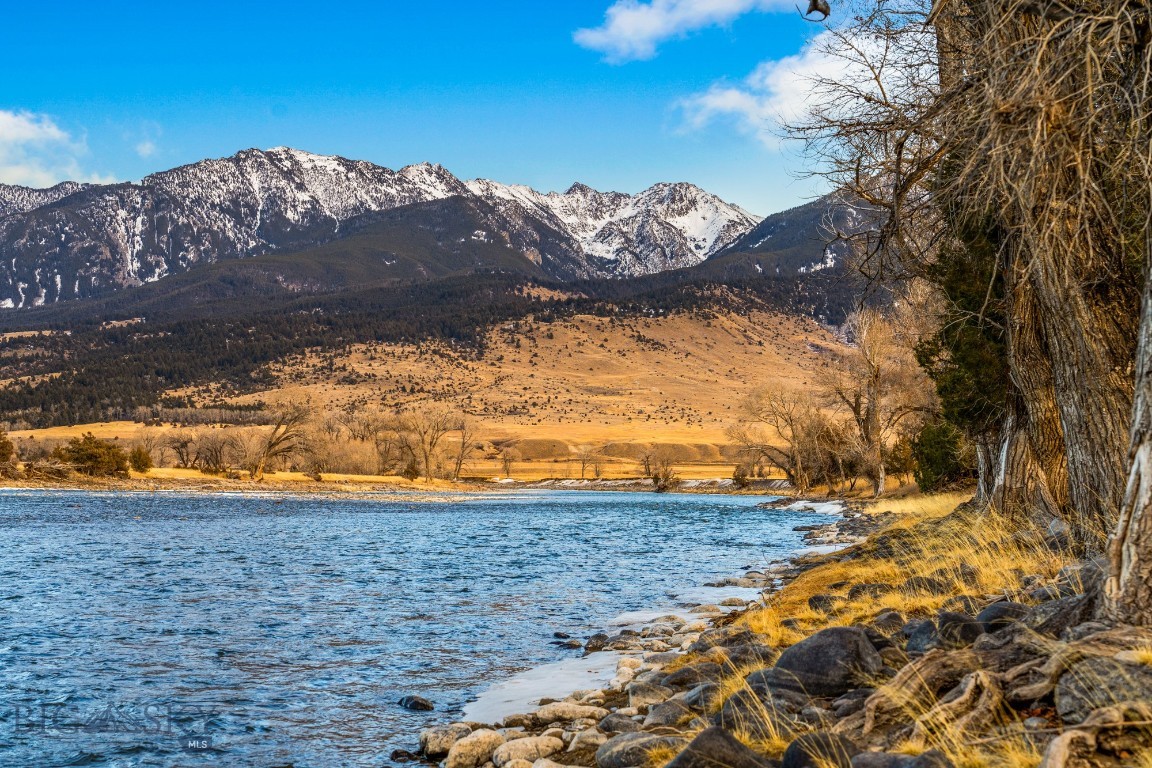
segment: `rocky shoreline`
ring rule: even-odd
[[[1138,751],[1152,746],[1152,632],[1100,623],[1094,611],[1100,563],[1080,561],[1051,574],[1009,573],[999,594],[980,593],[978,575],[959,569],[911,575],[901,583],[831,583],[828,594],[810,594],[807,603],[809,628],[799,640],[780,642],[742,623],[757,606],[697,605],[692,618],[666,615],[637,628],[594,635],[583,646],[587,653],[619,653],[614,677],[605,686],[540,701],[533,711],[511,714],[494,723],[460,722],[433,727],[420,734],[418,753],[393,753],[393,761],[420,760],[453,768],[961,768],[1040,766],[1044,768],[1133,768]],[[867,558],[897,562],[914,548],[915,530],[896,526],[874,533],[892,518],[848,509],[834,521],[805,531],[807,542],[836,552],[804,556],[716,584],[761,588],[767,602],[807,572]],[[960,542],[979,517],[972,508],[962,508],[932,525]],[[895,590],[939,608],[927,616],[882,609],[880,601]],[[878,608],[868,618],[842,625],[836,614],[838,606],[871,601]],[[1061,552],[1061,531],[1049,528],[1041,546]],[[779,626],[799,629],[799,620],[785,616]],[[965,757],[1001,753],[1003,758]]]

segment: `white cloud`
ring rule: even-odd
[[[144,140],[136,144],[135,149],[136,153],[142,158],[148,158],[153,156],[157,152],[157,147],[154,141],[150,140]]]
[[[607,60],[616,63],[633,60],[653,58],[658,45],[666,40],[683,36],[698,29],[726,24],[747,13],[760,10],[779,10],[793,7],[793,0],[651,0],[644,2],[637,0],[617,0],[606,12],[604,23],[596,28],[578,30],[574,35],[575,41],[581,46],[604,53]]]
[[[846,58],[829,55],[826,50],[830,32],[822,32],[807,43],[800,53],[777,60],[763,62],[739,84],[715,84],[705,92],[683,99],[679,105],[683,110],[688,128],[699,129],[719,119],[732,120],[741,131],[757,136],[766,146],[777,147],[780,141],[780,129],[803,114],[812,95],[813,80],[816,76],[842,80],[854,66]]]
[[[60,128],[50,116],[24,111],[0,110],[0,183],[15,184],[33,187],[46,187],[67,180],[107,183],[115,179],[86,172],[81,165],[81,159],[89,154],[84,138],[77,138]]]

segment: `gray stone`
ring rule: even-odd
[[[534,761],[541,758],[547,758],[563,749],[564,745],[561,739],[549,736],[537,736],[522,738],[507,742],[497,747],[494,751],[491,760],[497,768],[501,768],[512,760],[521,760]]]
[[[611,738],[596,751],[595,760],[598,768],[631,768],[645,764],[650,752],[657,749],[680,749],[688,744],[688,740],[680,737],[655,735],[644,733],[623,733]]]
[[[723,728],[748,734],[751,738],[769,739],[791,735],[800,725],[791,712],[799,711],[799,707],[794,708],[765,690],[743,689],[730,696],[725,701],[719,713],[714,717],[713,724]]]
[[[914,656],[922,655],[935,648],[940,647],[941,643],[935,623],[927,619],[910,621],[901,631],[907,639],[905,649],[908,654]]]
[[[1130,664],[1103,657],[1090,657],[1075,664],[1058,679],[1055,691],[1055,702],[1057,711],[1065,723],[1079,724],[1095,709],[1127,701],[1152,701],[1152,667],[1138,664]]]
[[[826,594],[819,594],[810,596],[808,600],[808,605],[812,610],[825,613],[832,611],[840,602],[843,602],[843,598]]]
[[[658,704],[670,698],[674,692],[669,688],[644,682],[634,681],[625,688],[629,698],[629,706],[638,708]]]
[[[972,595],[961,595],[951,597],[945,600],[942,606],[944,610],[954,612],[966,614],[969,616],[973,616],[979,613],[985,605],[985,600]]]
[[[911,760],[904,768],[955,768],[954,763],[943,753],[938,750],[933,749],[923,753]]]
[[[479,768],[490,761],[495,750],[505,742],[504,736],[494,731],[487,729],[480,729],[457,741],[453,744],[448,753],[445,768]]]
[[[902,614],[894,610],[889,610],[883,612],[875,617],[871,622],[873,627],[882,632],[891,633],[896,631],[906,623],[906,621]]]
[[[851,758],[860,753],[860,749],[852,742],[845,737],[827,732],[816,732],[802,735],[793,741],[784,752],[780,768],[852,768]]]
[[[590,728],[575,734],[572,738],[567,751],[571,752],[595,748],[598,748],[608,741],[608,736],[596,728]]]
[[[724,674],[724,670],[719,664],[711,662],[703,662],[698,664],[688,665],[667,675],[660,681],[660,685],[670,688],[689,688],[705,682],[714,682],[720,680]]]
[[[718,702],[721,693],[720,686],[715,683],[702,683],[685,693],[683,699],[684,703],[698,711],[704,711],[711,710]]]
[[[701,635],[689,648],[690,652],[699,653],[718,646],[724,647],[756,642],[757,638],[747,627],[740,627],[730,626],[728,627],[715,628],[704,631]]]
[[[728,647],[724,649],[728,665],[734,668],[746,668],[754,666],[767,666],[775,662],[779,653],[774,647],[757,643],[747,643]]]
[[[1013,625],[1019,621],[1030,612],[1031,608],[1020,603],[1008,601],[1002,601],[990,605],[982,610],[976,617],[976,621],[980,622],[985,632],[992,633]]]
[[[435,708],[433,702],[423,697],[416,695],[409,695],[401,698],[398,703],[400,706],[413,711],[433,711]]]
[[[857,627],[834,627],[822,630],[785,650],[777,661],[774,669],[791,674],[806,693],[813,696],[837,696],[866,683],[884,668],[883,661],[863,630]]]
[[[685,749],[665,767],[668,768],[716,768],[720,765],[724,768],[776,768],[778,763],[758,754],[739,741],[729,732],[721,728],[711,727],[699,733]]]
[[[938,614],[938,633],[943,643],[952,648],[968,647],[983,633],[983,625],[970,616],[962,613],[943,611]]]
[[[674,699],[652,706],[643,723],[643,728],[666,727],[673,727],[681,725],[693,719],[697,715],[683,700]]]
[[[537,721],[542,724],[588,719],[600,720],[609,714],[608,710],[598,707],[562,701],[544,705],[537,710],[533,715]]]
[[[431,758],[440,758],[447,755],[452,745],[457,741],[471,734],[472,730],[468,725],[461,723],[432,727],[422,732],[419,738],[420,752]]]
[[[1088,594],[1066,597],[1049,601],[1036,606],[1023,618],[1021,623],[1040,634],[1057,639],[1067,629],[1090,620],[1093,616],[1094,602]]]
[[[612,734],[619,733],[635,732],[641,729],[640,724],[631,718],[621,714],[613,713],[604,718],[599,722],[598,726],[601,731]]]
[[[854,585],[849,589],[848,596],[848,600],[857,600],[865,598],[870,598],[875,599],[879,597],[895,591],[895,587],[891,584],[879,583],[864,583]]]

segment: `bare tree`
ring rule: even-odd
[[[477,425],[465,416],[461,416],[456,424],[455,429],[459,434],[460,445],[455,453],[452,476],[453,480],[459,480],[466,460],[476,448]]]
[[[575,451],[576,457],[580,467],[580,479],[585,479],[588,467],[593,465],[596,460],[596,454],[594,446],[588,445],[581,445],[576,447]]]
[[[256,481],[261,481],[270,462],[276,459],[293,455],[303,450],[306,444],[306,427],[312,416],[312,407],[306,403],[288,403],[276,410],[275,424],[262,435],[250,469],[250,477]]]
[[[412,410],[400,415],[398,436],[408,452],[417,459],[419,466],[426,481],[431,481],[435,471],[435,462],[441,442],[447,434],[458,427],[458,418],[445,410],[436,408]]]
[[[177,468],[187,468],[193,466],[195,455],[195,447],[197,440],[196,433],[185,429],[181,429],[169,433],[164,440],[164,444],[175,453]]]

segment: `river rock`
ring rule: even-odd
[[[685,693],[682,700],[689,706],[698,711],[704,711],[711,710],[717,704],[722,693],[719,685],[715,683],[702,683]]]
[[[758,754],[743,744],[729,732],[721,728],[711,727],[699,733],[685,749],[665,767],[668,768],[716,768],[721,765],[725,768],[774,768],[779,764]]]
[[[448,753],[445,768],[478,768],[491,760],[495,750],[506,741],[501,734],[489,729],[480,729],[457,741],[452,745]]]
[[[595,761],[598,768],[630,768],[646,764],[650,752],[659,749],[679,749],[687,745],[688,741],[680,737],[655,735],[644,733],[626,733],[612,737],[596,751]]]
[[[955,764],[943,752],[933,749],[920,754],[912,759],[904,768],[955,768]]]
[[[863,583],[854,585],[848,590],[848,599],[853,601],[865,598],[875,599],[895,591],[894,585],[883,583]]]
[[[608,741],[608,736],[596,728],[590,728],[574,734],[569,745],[568,750],[570,752],[589,749],[596,749]]]
[[[408,695],[400,699],[398,703],[400,706],[413,711],[433,711],[435,707],[432,701],[417,695]]]
[[[948,647],[955,648],[969,647],[983,632],[983,625],[969,615],[947,611],[941,611],[937,617],[938,626],[937,630],[941,639]]]
[[[635,732],[641,729],[640,724],[628,716],[618,713],[613,713],[604,718],[599,722],[598,727],[602,732],[613,734],[620,733]]]
[[[1093,711],[1099,708],[1127,701],[1152,701],[1152,667],[1139,664],[1128,664],[1104,657],[1090,657],[1077,663],[1062,674],[1056,684],[1055,693],[1056,709],[1065,723],[1080,723]]]
[[[820,631],[785,650],[776,662],[775,669],[791,674],[807,694],[817,696],[839,696],[875,677],[884,667],[883,661],[863,630],[857,627],[832,627]]]
[[[674,692],[670,689],[663,686],[642,682],[632,682],[625,689],[629,697],[629,706],[636,708],[658,704],[670,698]]]
[[[1038,633],[1057,639],[1066,630],[1089,620],[1093,617],[1094,602],[1088,594],[1082,594],[1048,601],[1034,607],[1022,620],[1023,624]]]
[[[881,632],[890,633],[894,632],[901,628],[907,621],[900,612],[893,610],[887,610],[876,616],[872,621],[872,626]]]
[[[982,610],[976,617],[976,621],[980,622],[985,633],[992,633],[1013,625],[1029,613],[1031,609],[1027,606],[1017,602],[1007,601],[1001,601],[990,605]]]
[[[537,722],[544,724],[556,722],[564,722],[585,719],[601,720],[609,714],[609,710],[599,707],[579,704],[571,702],[561,701],[541,706],[533,715]]]
[[[941,646],[941,642],[935,622],[927,619],[909,621],[901,631],[906,638],[905,651],[912,656],[919,656]]]
[[[454,724],[433,727],[421,732],[419,738],[420,752],[431,758],[440,758],[446,756],[453,745],[459,740],[471,734],[472,730],[468,725],[461,723],[452,723]]]
[[[730,667],[735,668],[772,665],[780,653],[774,647],[758,643],[745,643],[728,647],[723,650],[726,664]]]
[[[686,666],[667,675],[660,681],[660,685],[670,688],[688,688],[693,687],[701,683],[718,681],[724,675],[724,669],[718,664],[710,661]]]
[[[522,738],[507,742],[497,747],[492,754],[492,761],[497,768],[502,768],[512,760],[521,760],[534,761],[540,758],[546,758],[562,750],[564,745],[561,739],[549,736],[537,736]]]
[[[728,626],[724,627],[709,629],[703,632],[700,637],[690,646],[689,651],[697,653],[702,652],[716,646],[724,647],[758,641],[756,637],[747,627]]]
[[[790,735],[799,725],[791,713],[792,708],[788,704],[777,699],[769,691],[761,690],[743,689],[728,697],[720,710],[713,719],[713,724],[728,730],[739,731],[753,738],[758,738],[767,740]]]
[[[524,759],[513,759],[504,764],[503,768],[532,768],[534,762]]]
[[[782,757],[781,768],[852,768],[852,757],[862,752],[855,744],[843,736],[826,732],[816,732],[802,735],[791,743]]]
[[[678,726],[691,720],[696,716],[694,711],[681,699],[673,699],[650,707],[649,712],[642,725],[645,729],[657,727],[673,727]]]

